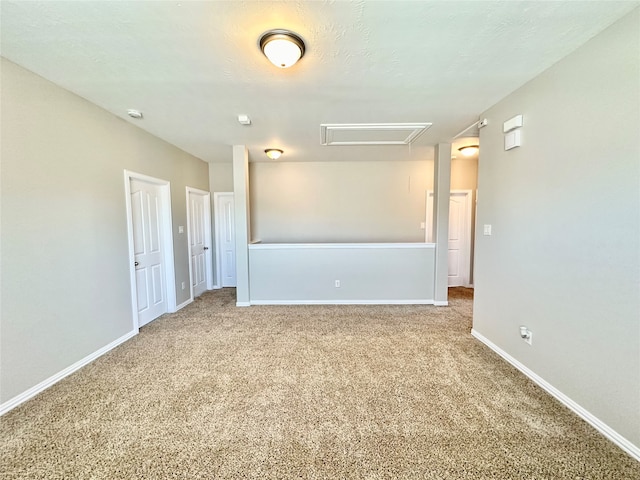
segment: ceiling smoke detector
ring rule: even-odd
[[[140,111],[133,109],[128,109],[127,112],[127,114],[131,117],[135,119],[142,119],[143,117],[142,111],[141,113]]]

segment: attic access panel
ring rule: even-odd
[[[321,124],[321,144],[330,146],[335,145],[408,145],[412,143],[433,124],[431,123],[388,123],[386,124]]]

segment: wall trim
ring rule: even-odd
[[[433,305],[435,301],[422,299],[414,300],[409,299],[407,300],[334,300],[328,299],[330,300],[251,300],[250,305]]]
[[[433,304],[436,306],[448,306],[449,304],[449,302],[447,301],[433,301]]]
[[[189,298],[184,302],[177,306],[175,311],[170,313],[174,313],[190,304],[191,302],[192,304],[194,300],[193,298]]]
[[[0,416],[6,413],[40,393],[66,377],[80,369],[121,344],[138,334],[139,330],[136,328],[105,346],[101,348],[50,377],[0,405]]]
[[[236,306],[239,307],[248,307],[252,305],[252,303],[250,302],[236,302]]]
[[[412,248],[429,249],[435,249],[435,244],[431,243],[426,243],[416,242],[414,243],[270,243],[252,243],[248,245],[249,250],[262,250],[285,249],[365,249],[369,248],[384,249],[408,249]]]
[[[640,462],[640,447],[635,445],[577,403],[513,357],[496,345],[474,329],[471,329],[471,335],[484,344],[525,375],[535,383],[592,426],[610,440],[636,460]]]

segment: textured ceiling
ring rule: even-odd
[[[149,1],[20,2],[1,1],[1,55],[206,161],[230,161],[232,144],[247,144],[251,160],[264,160],[263,150],[269,146],[286,150],[282,160],[307,161],[358,159],[406,159],[423,157],[429,145],[449,141],[478,119],[480,113],[581,45],[636,6],[638,2],[594,1],[525,2],[515,1],[210,1]],[[411,146],[321,146],[320,123],[401,123],[430,121],[434,125]],[[308,49],[303,59],[291,69],[275,69],[262,54],[257,44],[260,34],[275,27],[296,31],[305,41]],[[134,121],[125,115],[129,107],[144,111],[144,120]],[[249,114],[252,126],[240,126],[237,114]]]

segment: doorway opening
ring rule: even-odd
[[[450,190],[449,217],[448,252],[448,287],[463,286],[467,287],[472,286],[472,263],[471,252],[473,225],[472,221],[473,195],[473,190]],[[427,191],[426,200],[426,218],[425,243],[433,243],[433,191]]]

